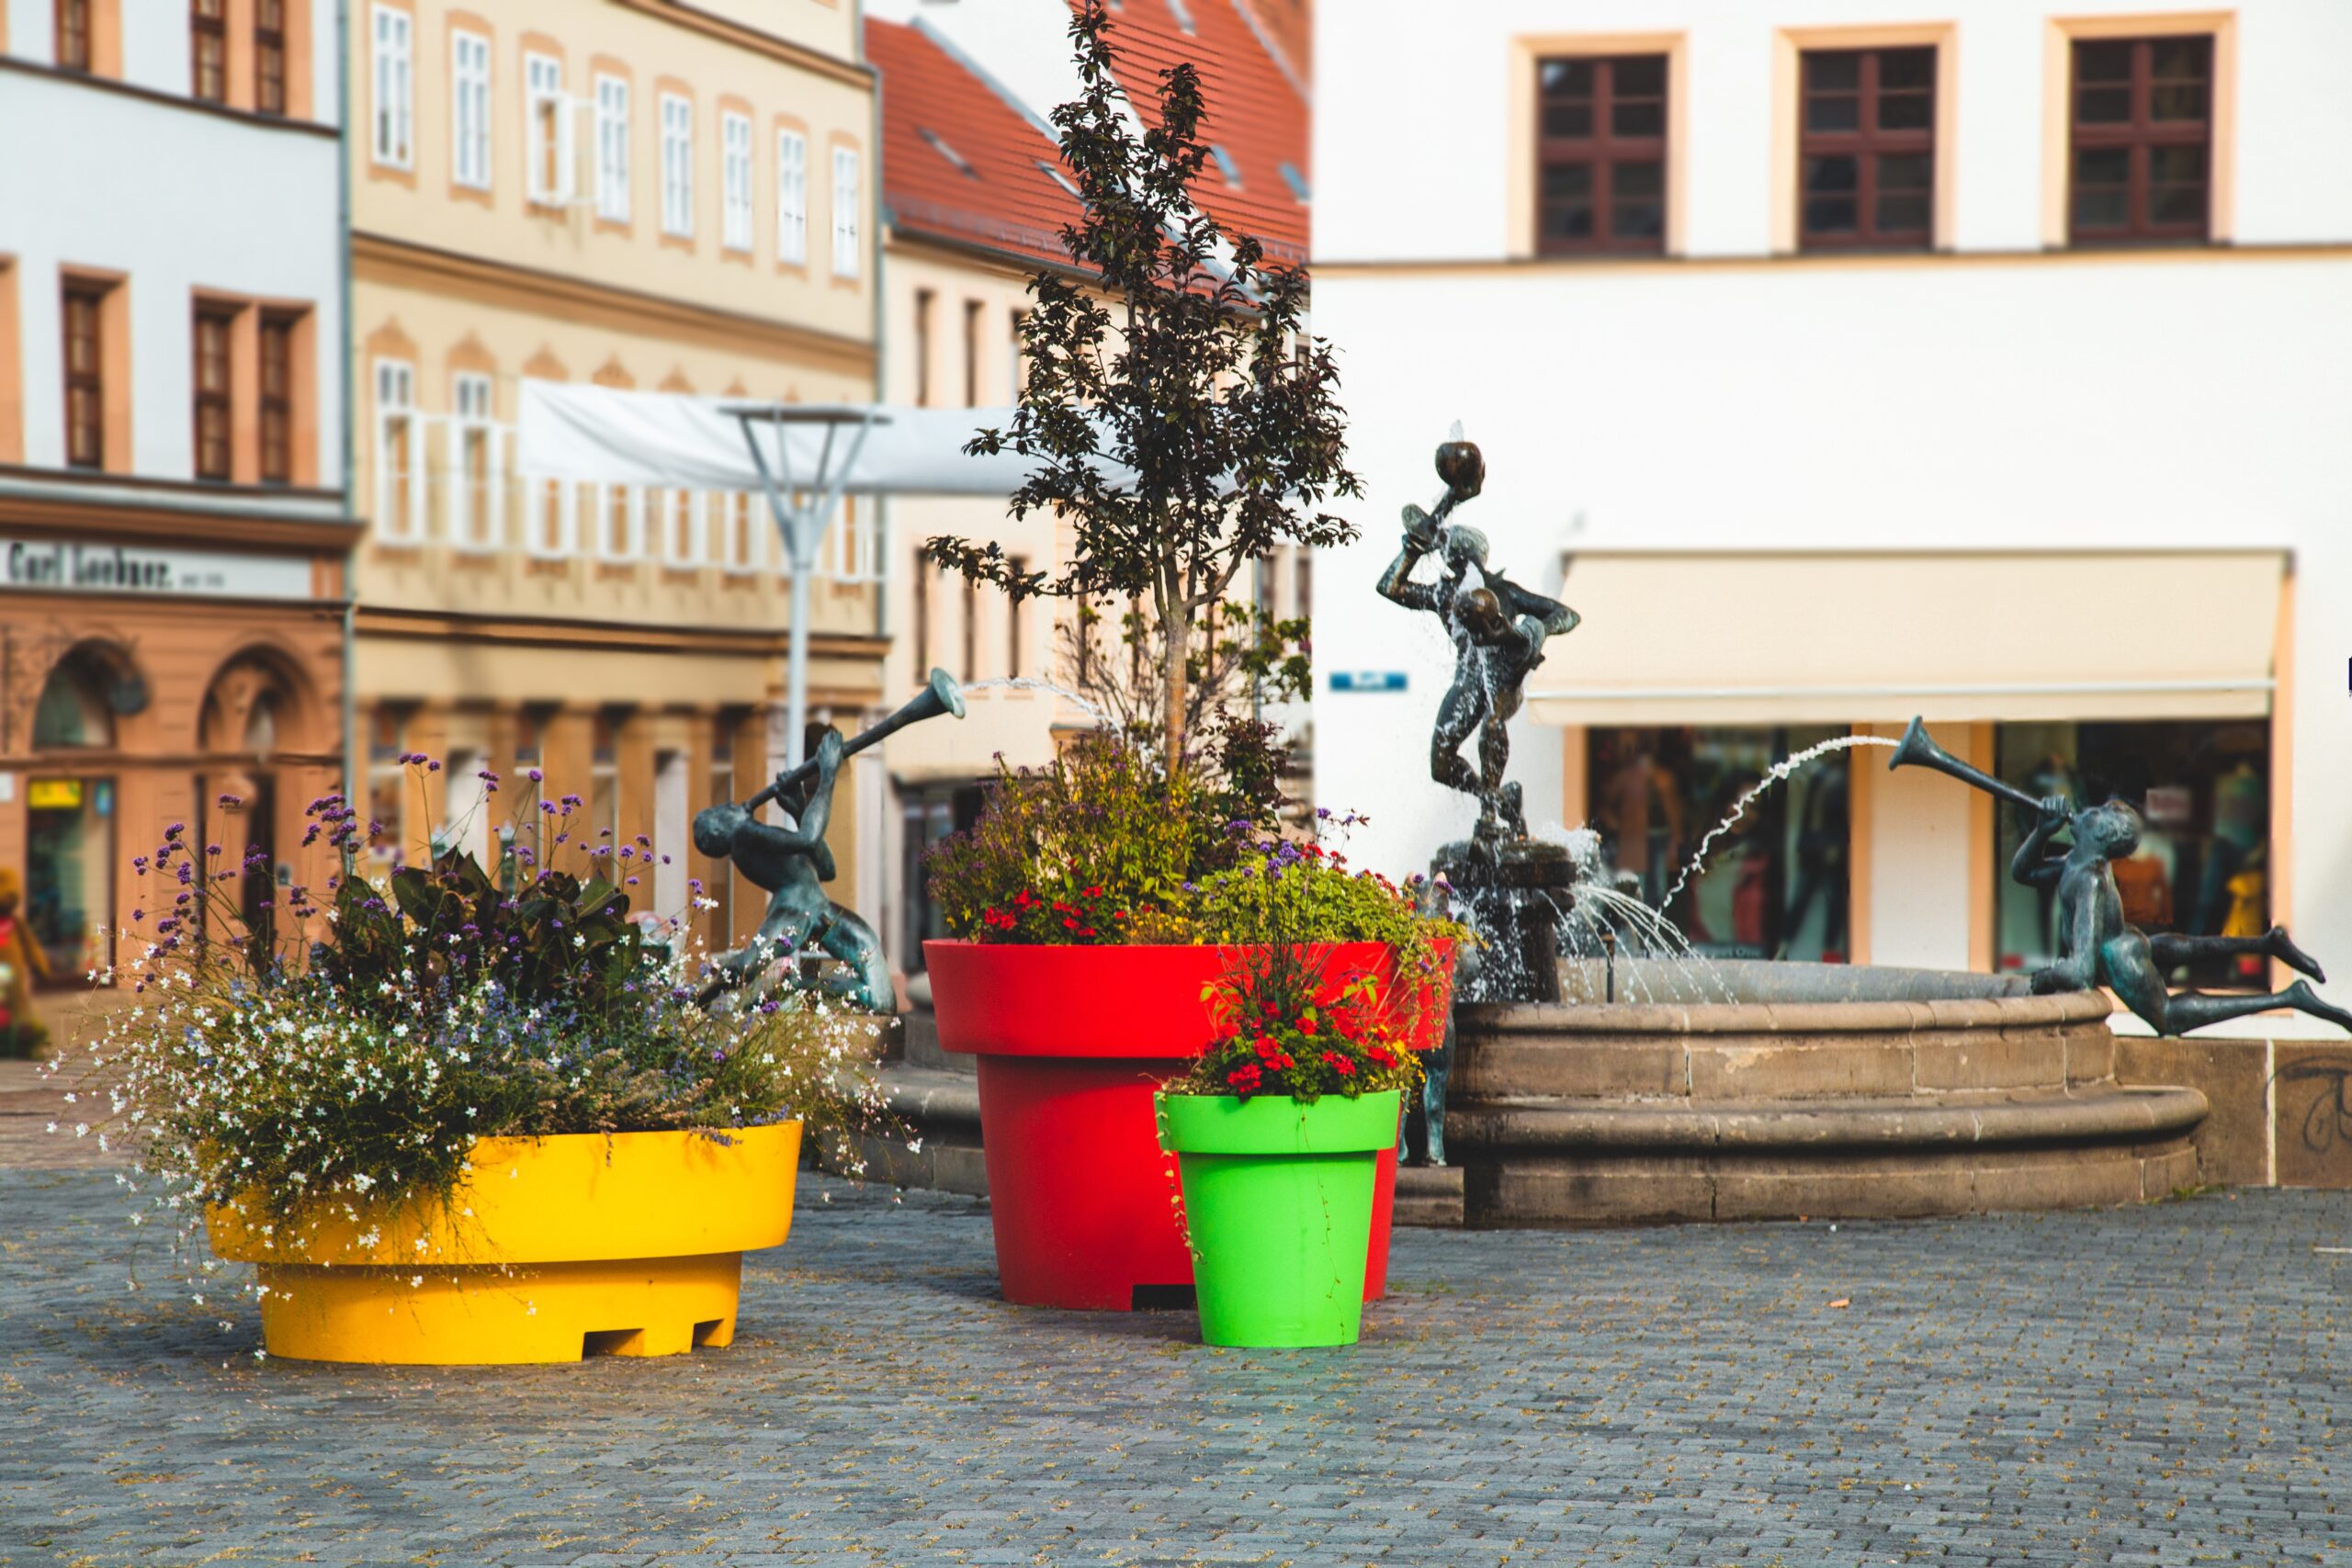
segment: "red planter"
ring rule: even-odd
[[[1193,1276],[1180,1219],[1175,1159],[1159,1149],[1151,1096],[1204,1047],[1214,1029],[1201,991],[1224,970],[1218,948],[1198,946],[1055,946],[938,941],[924,943],[941,1047],[977,1055],[983,1145],[1002,1293],[1015,1303],[1130,1311],[1139,1288],[1188,1286]],[[1396,1156],[1383,1156],[1366,1280],[1366,1300],[1385,1294]],[[1385,944],[1362,942],[1321,946],[1332,991],[1366,970],[1379,975],[1388,992],[1394,967]],[[1445,997],[1440,996],[1411,1043],[1419,1051],[1442,1044]],[[1452,953],[1448,947],[1443,985],[1450,993]]]

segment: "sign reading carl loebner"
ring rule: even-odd
[[[236,555],[219,552],[60,541],[0,539],[0,589],[172,596],[300,599],[311,596],[311,575],[309,561],[300,558]]]

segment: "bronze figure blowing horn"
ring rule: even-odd
[[[2032,811],[2040,811],[2041,802],[2028,792],[1987,773],[1951,755],[1929,737],[1921,716],[1911,720],[1889,764],[1890,771],[1908,764],[1929,767]]]
[[[914,723],[947,714],[962,719],[967,712],[958,684],[944,670],[933,668],[925,689],[890,715],[847,740],[842,749],[844,756],[865,750]],[[815,776],[818,763],[811,760],[783,774],[742,804],[746,809],[752,812],[798,784]]]

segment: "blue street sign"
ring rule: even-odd
[[[1401,692],[1407,690],[1407,673],[1400,671],[1336,671],[1330,676],[1329,686],[1333,692]]]

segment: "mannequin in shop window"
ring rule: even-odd
[[[39,942],[21,915],[21,881],[13,867],[0,867],[0,1057],[37,1055],[48,1034],[32,1008],[32,984],[37,979],[47,981],[51,971]]]
[[[2059,919],[2059,961],[2031,976],[2036,994],[2090,989],[2106,984],[2159,1035],[2181,1034],[2221,1021],[2278,1008],[2291,1008],[2352,1031],[2352,1014],[2320,998],[2306,979],[2274,993],[2255,996],[2168,991],[2165,974],[2199,959],[2229,957],[2271,958],[2324,984],[2324,971],[2278,926],[2247,936],[2147,934],[2127,921],[2111,863],[2133,854],[2142,832],[2140,814],[2120,799],[2076,810],[2063,794],[2042,798],[2036,825],[2013,857],[2011,874],[2022,885],[2052,892]],[[2062,849],[2052,843],[2062,832],[2070,841]]]

